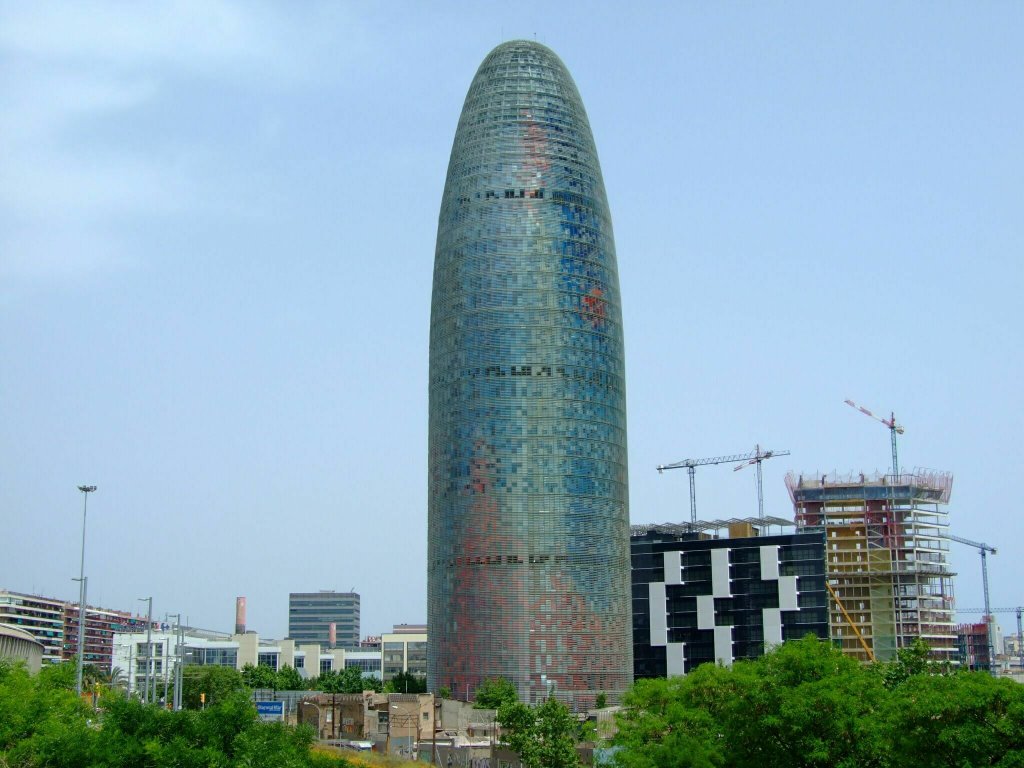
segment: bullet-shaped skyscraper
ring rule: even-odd
[[[433,281],[429,370],[428,681],[432,691],[447,686],[460,699],[490,676],[512,679],[523,701],[539,701],[553,693],[577,707],[589,706],[602,691],[613,701],[633,680],[624,359],[620,297],[611,218],[593,138],[581,98],[564,64],[550,49],[534,42],[516,41],[501,44],[485,58],[469,88],[454,140],[439,218]]]

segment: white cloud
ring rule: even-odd
[[[210,0],[156,4],[108,3],[33,3],[0,5],[0,51],[5,73],[0,82],[0,223],[5,273],[61,276],[121,262],[117,225],[133,218],[174,216],[198,207],[207,212],[221,210],[236,198],[217,171],[215,152],[206,136],[192,127],[187,114],[173,116],[166,104],[190,105],[189,94],[181,89],[204,84],[248,95],[286,87],[311,85],[324,74],[323,59],[337,60],[337,37],[347,37],[342,58],[350,61],[361,47],[356,26],[339,17],[345,11],[336,4],[294,7]],[[277,130],[270,124],[255,129],[260,133]],[[73,242],[88,246],[67,248]]]
[[[212,0],[154,4],[41,3],[5,5],[0,13],[0,48],[41,60],[97,63],[117,66],[134,65],[140,62],[191,70],[224,72],[226,68],[246,65],[278,54],[273,33],[278,21],[265,7]]]

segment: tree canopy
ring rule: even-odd
[[[474,707],[484,709],[498,709],[503,704],[518,701],[518,693],[513,683],[508,679],[501,677],[487,678],[475,691],[474,702]]]
[[[575,768],[581,764],[576,748],[580,735],[579,725],[565,706],[552,697],[536,707],[532,708],[518,701],[507,701],[498,708],[497,718],[502,727],[502,741],[519,754],[523,768]]]
[[[404,671],[397,674],[385,684],[384,688],[385,692],[404,693],[427,693],[426,677],[418,677],[408,672]]]
[[[104,695],[98,712],[74,694],[74,664],[64,664],[47,668],[33,678],[22,665],[13,665],[0,659],[0,766],[72,768],[247,768],[307,768],[349,765],[343,759],[312,752],[313,731],[303,725],[297,728],[259,720],[236,671],[239,688],[209,702],[205,710],[169,711],[159,706],[146,705],[113,689]],[[225,670],[220,667],[202,667],[198,670]]]
[[[186,665],[182,670],[182,707],[194,710],[220,703],[236,693],[244,692],[246,688],[242,675],[235,668],[216,665],[206,665],[198,666]],[[205,705],[202,699],[205,693]]]
[[[980,673],[962,672],[951,674],[927,662],[927,645],[903,650],[892,663],[862,666],[825,642],[811,637],[785,643],[757,660],[736,662],[731,668],[704,664],[682,678],[639,680],[626,695],[615,742],[620,748],[613,759],[620,768],[782,768],[869,768],[943,766],[1024,766],[1024,686]]]

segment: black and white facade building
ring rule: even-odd
[[[697,532],[688,532],[685,526],[634,526],[631,537],[634,672],[636,679],[687,674],[699,664],[718,661],[728,666],[735,660],[756,658],[772,646],[810,633],[824,639],[829,637],[825,567],[824,537],[819,533],[805,533],[716,538]]]

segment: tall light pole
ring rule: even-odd
[[[96,491],[97,487],[93,485],[81,485],[77,487],[83,494],[83,518],[79,583],[80,581],[80,589],[78,633],[78,659],[76,675],[76,693],[81,698],[84,660],[84,633],[86,608],[85,604],[86,596],[86,583],[84,575],[84,559],[88,494]]]
[[[152,597],[138,599],[141,601],[148,602],[147,623],[146,662],[144,703],[150,704],[150,676],[152,664],[152,645],[151,641],[152,629]]]
[[[175,621],[174,638],[175,636],[175,664],[173,682],[174,680],[174,687],[172,709],[176,711],[181,709],[181,701],[182,669],[184,660],[183,635],[183,629],[181,625],[181,613],[176,614],[169,614],[167,618],[174,617]],[[164,660],[166,665],[169,660],[169,658]]]

